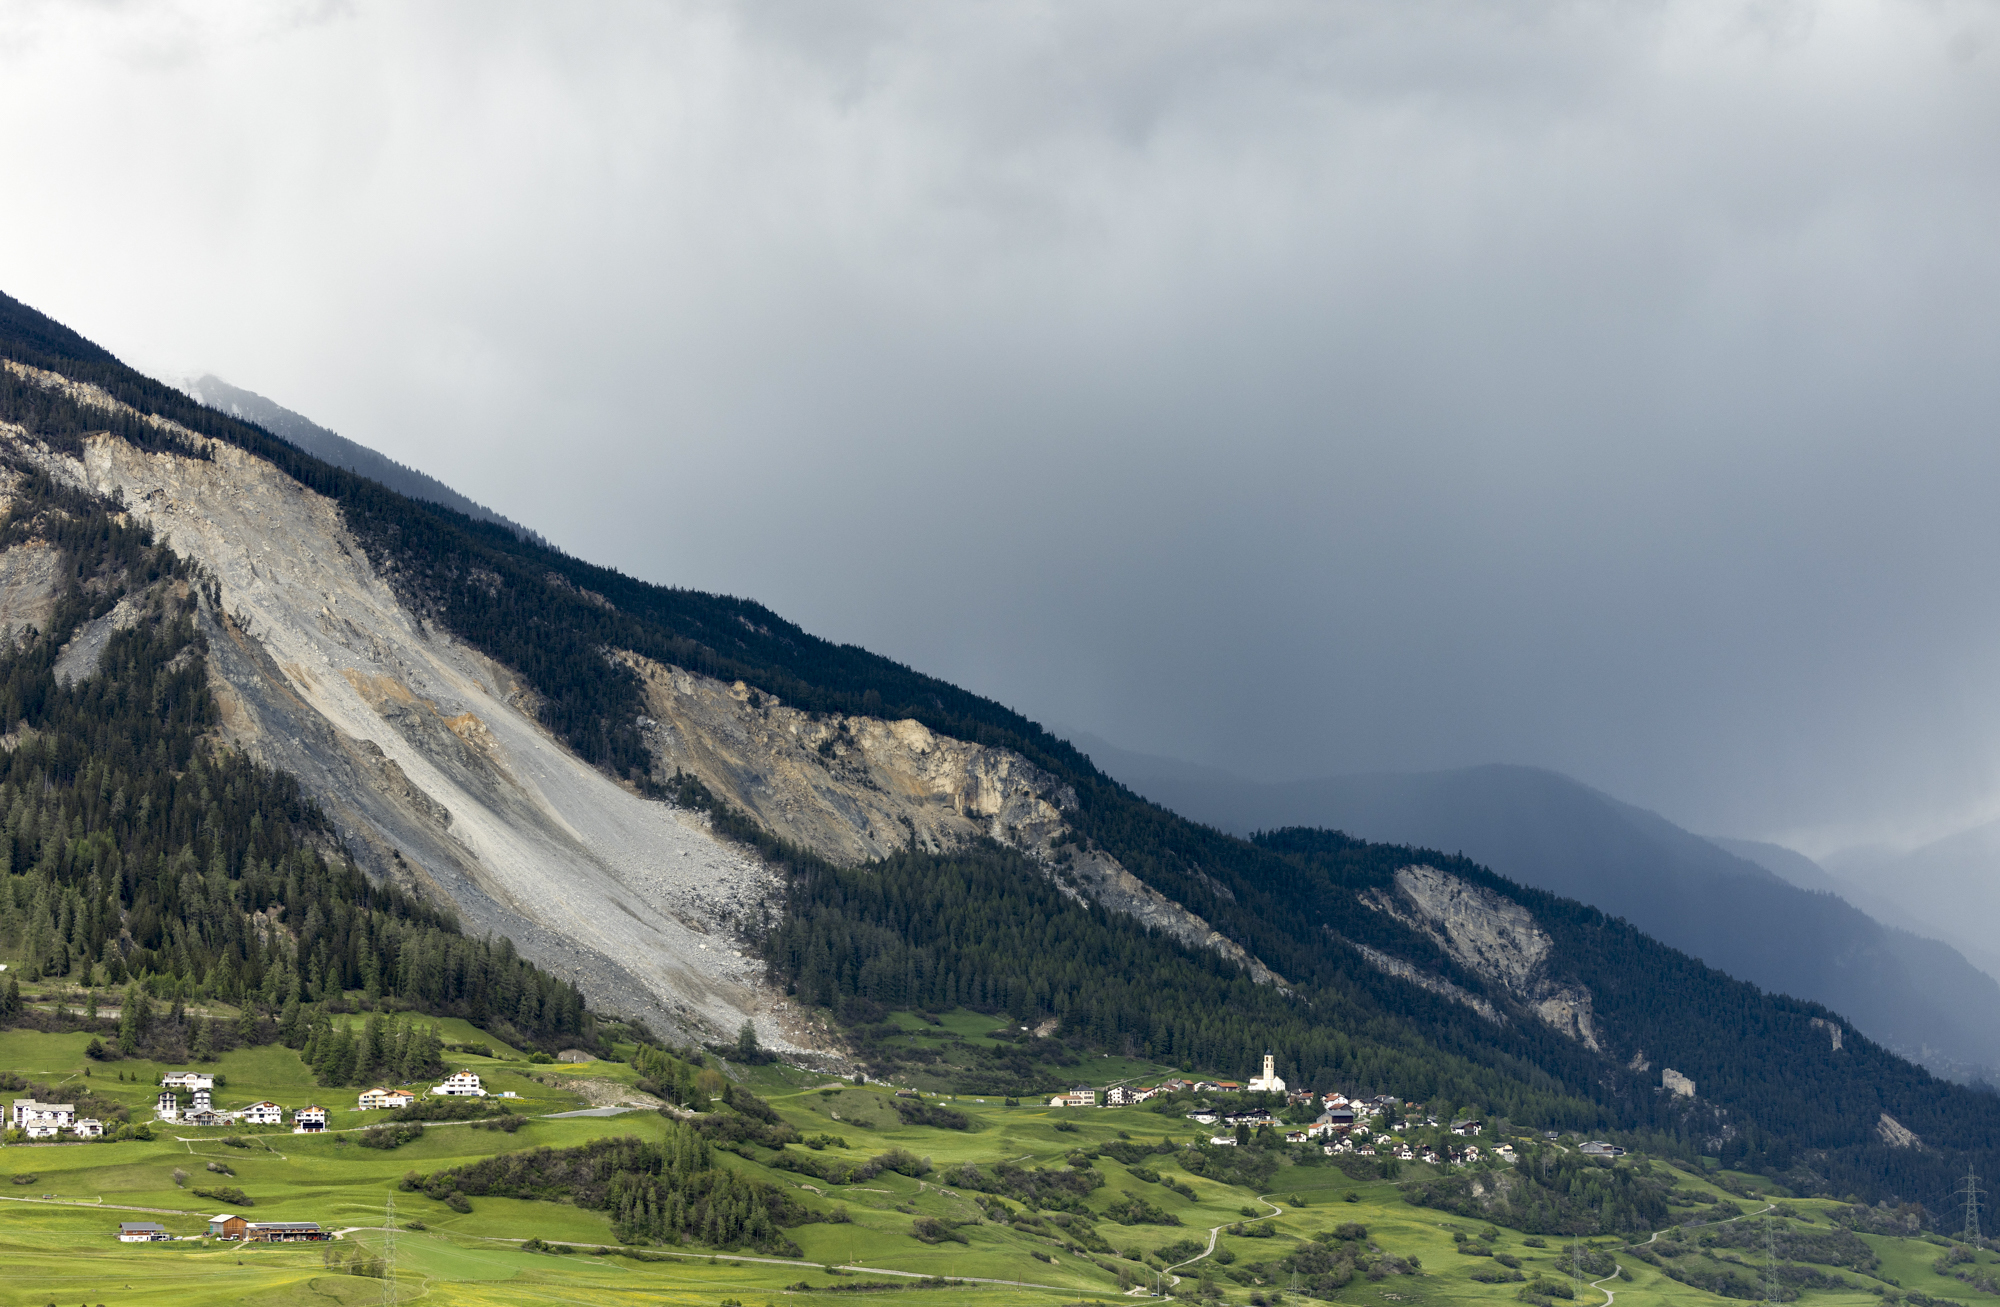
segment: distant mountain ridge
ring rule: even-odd
[[[1279,784],[1256,783],[1217,769],[1132,753],[1084,732],[1070,737],[1101,766],[1141,794],[1193,819],[1239,835],[1302,824],[1335,828],[1354,837],[1458,852],[1517,882],[1591,904],[1718,968],[1770,991],[1810,998],[1841,1011],[1870,1037],[1952,1079],[2000,1082],[2000,983],[1948,944],[1878,920],[1848,900],[1842,881],[1794,851],[1743,841],[1727,847],[1551,771],[1496,765],[1432,773],[1351,775]]]
[[[474,519],[504,526],[523,539],[545,545],[549,542],[538,533],[474,501],[434,478],[325,428],[263,396],[224,381],[209,373],[181,384],[180,389],[202,403],[256,425],[329,464],[369,478],[408,497],[444,506]]]

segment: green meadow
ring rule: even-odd
[[[1731,1301],[1678,1282],[1615,1239],[1589,1241],[1620,1268],[1602,1288],[1572,1282],[1560,1239],[1532,1247],[1522,1234],[1407,1204],[1396,1181],[1352,1179],[1334,1166],[1284,1166],[1265,1197],[1180,1170],[1170,1153],[1147,1157],[1157,1182],[1102,1154],[1089,1162],[1107,1181],[1087,1199],[1110,1252],[1082,1253],[1059,1236],[986,1220],[975,1196],[938,1183],[942,1170],[962,1162],[1063,1168],[1077,1152],[1116,1142],[1187,1141],[1200,1128],[1144,1109],[1064,1109],[964,1095],[929,1099],[970,1119],[968,1131],[904,1125],[885,1087],[862,1087],[782,1066],[731,1069],[805,1135],[838,1137],[810,1156],[860,1162],[896,1147],[930,1159],[936,1170],[916,1178],[890,1171],[840,1186],[717,1151],[718,1161],[849,1218],[790,1229],[804,1256],[785,1259],[688,1247],[619,1250],[607,1214],[555,1202],[478,1197],[465,1213],[398,1186],[406,1171],[432,1172],[509,1150],[573,1146],[608,1134],[660,1138],[668,1123],[653,1111],[556,1120],[547,1115],[589,1106],[575,1081],[634,1079],[625,1063],[537,1064],[495,1044],[493,1058],[450,1055],[451,1064],[476,1070],[493,1090],[512,1090],[529,1122],[513,1134],[442,1122],[394,1151],[360,1147],[357,1132],[386,1114],[355,1110],[356,1089],[318,1089],[293,1051],[271,1046],[227,1053],[212,1066],[228,1078],[217,1105],[232,1108],[262,1098],[331,1108],[331,1132],[303,1137],[282,1129],[203,1130],[157,1122],[153,1141],[9,1146],[0,1153],[0,1307],[88,1304],[630,1303],[799,1304],[871,1285],[865,1296],[909,1303],[1066,1304],[1149,1297],[1154,1287],[1231,1304],[1311,1302],[1273,1268],[1260,1278],[1245,1269],[1280,1262],[1302,1238],[1354,1221],[1381,1252],[1420,1264],[1420,1273],[1351,1281],[1333,1300],[1376,1307],[1515,1301],[1522,1285],[1474,1280],[1500,1258],[1461,1255],[1462,1243],[1517,1261],[1524,1276],[1570,1285],[1574,1303],[1627,1307]],[[138,1060],[95,1065],[82,1058],[83,1036],[0,1031],[0,1066],[57,1087],[80,1085],[130,1106],[135,1121],[149,1118],[162,1067]],[[1799,1301],[1818,1307],[1902,1298],[2000,1304],[2000,1298],[1933,1270],[1940,1243],[1869,1235],[1882,1278],[1841,1272],[1866,1290],[1805,1292]],[[119,1220],[156,1220],[177,1235],[202,1236],[207,1216],[225,1209],[256,1219],[311,1220],[344,1233],[331,1245],[243,1246],[198,1238],[132,1246],[115,1241]],[[1179,1225],[1115,1223],[1103,1210],[1129,1193],[1179,1220]],[[1831,1203],[1787,1199],[1779,1213],[1787,1224],[1826,1231]],[[953,1225],[965,1241],[921,1242],[911,1230],[925,1216]],[[192,1192],[221,1185],[239,1187],[255,1204],[243,1209]],[[353,1263],[387,1262],[393,1201],[394,1278],[351,1273]],[[1696,1175],[1678,1176],[1686,1192],[1730,1198]],[[1991,1252],[1955,1269],[2000,1276]],[[523,1249],[530,1238],[575,1248],[568,1255]],[[1754,1222],[1766,1200],[1732,1197]],[[1762,1261],[1748,1256],[1736,1269],[1754,1280]],[[458,1042],[485,1040],[469,1026],[447,1035]],[[1715,1249],[1719,1269],[1744,1250]],[[920,1286],[915,1276],[966,1282]]]

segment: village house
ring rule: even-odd
[[[1217,1113],[1210,1111],[1198,1111],[1187,1114],[1188,1119],[1203,1125],[1214,1125],[1219,1118]]]
[[[1238,1082],[1230,1081],[1218,1081],[1210,1083],[1205,1087],[1217,1092],[1241,1092],[1244,1086]]]
[[[174,1092],[163,1090],[158,1096],[156,1110],[156,1116],[162,1121],[176,1121],[179,1116],[178,1098]]]
[[[359,1096],[358,1105],[361,1111],[407,1107],[415,1101],[415,1095],[405,1090],[382,1088],[378,1087],[364,1092]]]
[[[283,1107],[277,1103],[269,1100],[264,1100],[246,1107],[241,1113],[241,1121],[247,1125],[281,1125],[283,1118]]]
[[[1095,1091],[1088,1086],[1079,1086],[1066,1093],[1056,1095],[1050,1099],[1049,1105],[1053,1107],[1094,1107],[1098,1104]]]
[[[1451,1131],[1454,1135],[1465,1136],[1474,1136],[1480,1133],[1482,1126],[1482,1122],[1476,1119],[1454,1121],[1451,1127]]]
[[[121,1222],[119,1226],[118,1237],[121,1242],[143,1242],[172,1240],[172,1236],[160,1224],[148,1222]]]
[[[1622,1148],[1603,1141],[1592,1141],[1581,1144],[1578,1150],[1587,1156],[1614,1158],[1625,1154],[1626,1150]]]
[[[46,1126],[58,1129],[69,1126],[74,1118],[74,1104],[45,1103],[32,1099],[14,1099],[8,1121],[13,1127],[27,1130],[31,1138],[38,1137],[34,1132],[36,1127]]]
[[[452,1075],[431,1090],[432,1094],[448,1096],[470,1096],[485,1097],[487,1092],[481,1086],[480,1078],[476,1073],[462,1071]]]
[[[174,1072],[163,1075],[160,1086],[164,1089],[212,1091],[214,1087],[214,1079],[212,1075],[192,1072]]]
[[[306,1106],[296,1110],[293,1117],[294,1133],[313,1133],[322,1132],[327,1129],[328,1115],[327,1109],[317,1106]]]
[[[1137,1091],[1125,1086],[1113,1086],[1105,1091],[1103,1105],[1109,1107],[1132,1106],[1143,1100],[1143,1096]]]
[[[1219,1135],[1211,1137],[1211,1144],[1217,1146],[1236,1146],[1236,1141],[1233,1135]]]
[[[101,1138],[104,1132],[103,1123],[93,1118],[78,1118],[73,1125],[73,1133],[78,1137],[84,1139],[96,1139]]]
[[[196,1088],[193,1092],[189,1115],[211,1111],[212,1107],[211,1090],[204,1088]]]
[[[205,1107],[190,1110],[181,1117],[182,1124],[200,1127],[216,1127],[233,1125],[236,1119],[233,1113],[220,1112]]]

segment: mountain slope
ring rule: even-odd
[[[1021,714],[860,649],[823,642],[750,601],[645,585],[442,507],[405,498],[79,348],[38,314],[0,302],[0,446],[24,468],[111,497],[205,573],[201,611],[223,735],[298,776],[372,875],[446,897],[617,1012],[649,1004],[693,1034],[743,1019],[807,1047],[828,1010],[864,1027],[886,1007],[949,1002],[1060,1027],[1058,1039],[1017,1050],[1030,1079],[1038,1056],[1130,1043],[1159,1058],[1237,1061],[1268,1045],[1301,1078],[1490,1105],[1530,1121],[1649,1132],[1666,1148],[1796,1173],[1797,1182],[1872,1193],[1941,1191],[1965,1156],[2000,1161],[2000,1100],[1942,1083],[1852,1031],[1826,1006],[1758,992],[1586,906],[1516,885],[1461,857],[1301,830],[1247,843],[1144,802]],[[1664,1057],[1700,1086],[1693,1100],[1662,1090]]]
[[[1131,754],[1088,739],[1092,753],[1154,800],[1194,818],[1239,832],[1302,824],[1336,828],[1363,838],[1458,851],[1519,883],[1587,902],[1710,964],[1765,988],[1823,1002],[1882,1043],[1955,1079],[2000,1079],[2000,984],[1950,947],[1879,922],[1832,890],[1839,883],[1822,872],[1811,888],[1645,811],[1549,771],[1494,765],[1435,773],[1355,775],[1265,786],[1213,771]]]
[[[209,373],[190,380],[181,388],[208,407],[231,414],[268,431],[330,465],[373,480],[407,497],[444,506],[471,518],[504,526],[525,539],[547,543],[539,534],[475,502],[435,478],[341,436],[259,394],[231,385]]]

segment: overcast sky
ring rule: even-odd
[[[864,644],[1052,721],[1265,778],[1504,761],[1549,765],[1701,830],[1789,839],[1809,849],[1934,834],[2000,809],[2000,14],[1991,3],[1427,3],[537,4],[13,4],[0,8],[0,286],[159,375],[208,369],[428,472],[585,556],[654,580],[754,596],[819,633]]]

